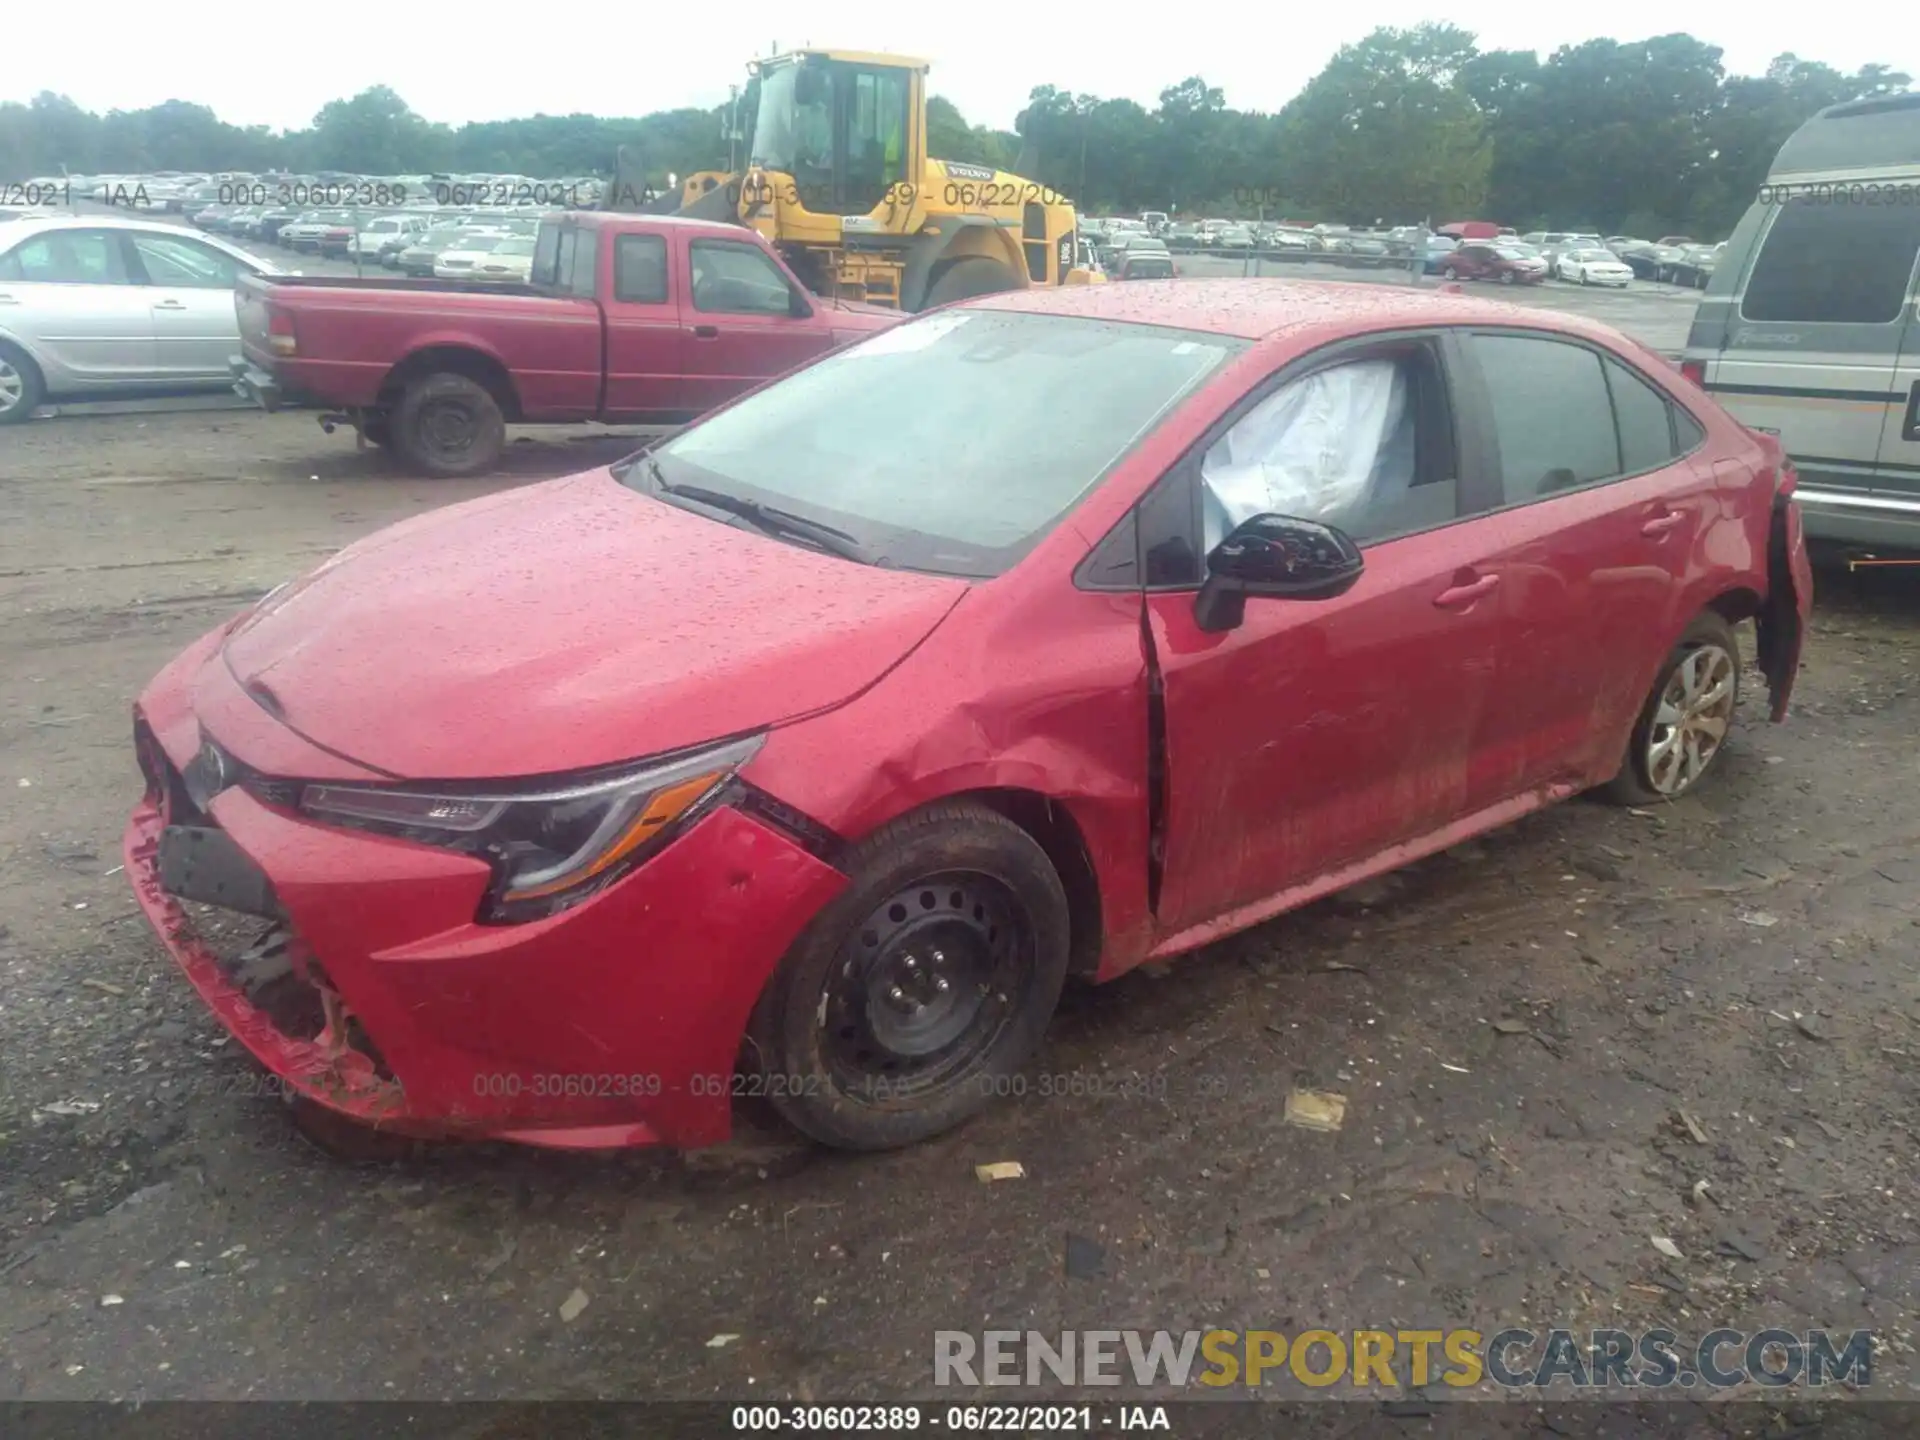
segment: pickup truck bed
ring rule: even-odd
[[[571,212],[543,221],[531,285],[397,279],[244,276],[235,295],[243,354],[234,358],[235,389],[271,410],[292,401],[344,413],[364,437],[432,475],[481,474],[498,460],[507,423],[683,423],[819,356],[905,318],[897,311],[812,297],[761,237],[740,227],[661,216]]]

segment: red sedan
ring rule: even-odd
[[[1512,245],[1470,242],[1461,245],[1447,255],[1441,266],[1442,275],[1448,280],[1490,280],[1505,284],[1538,284],[1547,278],[1548,268],[1544,258]]]
[[[147,789],[126,830],[126,865],[141,904],[206,1004],[298,1097],[392,1131],[587,1146],[720,1141],[735,1094],[763,1094],[805,1134],[850,1149],[907,1144],[960,1123],[1033,1057],[1069,975],[1099,981],[1191,949],[1592,787],[1633,803],[1684,795],[1711,772],[1728,739],[1741,672],[1734,625],[1754,619],[1775,722],[1784,718],[1811,593],[1791,470],[1773,439],[1744,429],[1662,360],[1597,323],[1461,297],[1267,280],[1016,291],[930,313],[768,385],[619,465],[447,507],[366,538],[194,644],[146,688],[133,717]]]

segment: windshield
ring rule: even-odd
[[[492,247],[492,253],[507,256],[530,256],[534,254],[536,243],[534,239],[523,237],[514,237],[502,241]]]
[[[659,477],[638,456],[615,473],[636,489],[648,492],[659,478],[753,500],[847,532],[875,562],[899,568],[978,577],[996,576],[1017,561],[1098,484],[1112,466],[1247,342],[1159,327],[1040,314],[970,310],[932,314],[893,328],[762,389],[652,449]]]
[[[1502,258],[1512,260],[1529,258],[1530,252],[1514,246],[1494,246],[1495,254]]]
[[[1580,262],[1610,262],[1617,258],[1610,252],[1603,249],[1583,249],[1572,253],[1572,258]]]

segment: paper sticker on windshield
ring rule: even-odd
[[[892,355],[922,350],[936,343],[973,318],[969,313],[933,316],[896,326],[850,348],[847,354],[864,357]]]

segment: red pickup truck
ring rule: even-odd
[[[814,297],[759,235],[736,226],[662,216],[568,211],[542,221],[529,285],[242,275],[236,295],[242,351],[232,362],[236,391],[271,411],[288,404],[319,405],[329,431],[341,422],[428,474],[450,477],[483,473],[497,462],[509,423],[681,424],[825,352],[906,318],[896,310]]]

